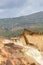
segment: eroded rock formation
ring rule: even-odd
[[[30,42],[30,44],[35,46],[36,47],[41,51],[43,51],[43,34],[35,33],[31,33],[33,32],[26,30],[28,29],[24,29],[24,33],[23,34],[26,39],[29,45]]]
[[[32,32],[25,29],[22,35],[16,38],[9,38],[11,39],[4,38],[0,38],[0,65],[43,65],[43,35],[38,34],[34,33],[30,33]]]

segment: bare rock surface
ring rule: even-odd
[[[34,33],[29,32],[31,31],[25,30],[24,29],[24,33],[20,36],[16,38],[9,38],[11,39],[4,38],[0,38],[0,65],[43,65],[43,35],[38,34]]]

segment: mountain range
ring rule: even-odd
[[[43,11],[39,11],[41,12],[34,13],[26,16],[24,16],[13,18],[8,18],[0,19],[0,29],[11,29],[17,27],[15,28],[22,27],[23,28],[28,27],[33,28],[34,27],[38,27],[38,26],[42,28],[43,28]]]

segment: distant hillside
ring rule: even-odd
[[[10,18],[0,19],[0,29],[10,29],[20,26],[21,27],[25,27],[38,26],[43,26],[43,11],[39,12],[26,16],[23,16],[15,18]]]
[[[5,37],[3,36],[7,37],[11,37],[18,36],[21,34],[22,34],[23,30],[23,28],[27,28],[33,32],[36,32],[43,33],[43,12],[38,12],[27,16],[23,16],[14,18],[10,18],[0,19],[0,37]]]

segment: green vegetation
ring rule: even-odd
[[[0,33],[0,37],[16,37],[22,34],[23,30],[22,28],[21,30],[13,31],[6,30],[6,31]]]
[[[23,33],[23,29],[19,29],[21,30],[13,31],[8,30],[1,32],[0,33],[0,37],[17,37]],[[43,34],[43,28],[41,29],[42,28],[37,28],[33,27],[35,28],[26,28],[29,30],[33,32],[38,32],[42,34]]]
[[[29,28],[28,26],[28,29],[33,32],[37,32],[43,34],[43,26],[34,26]]]

